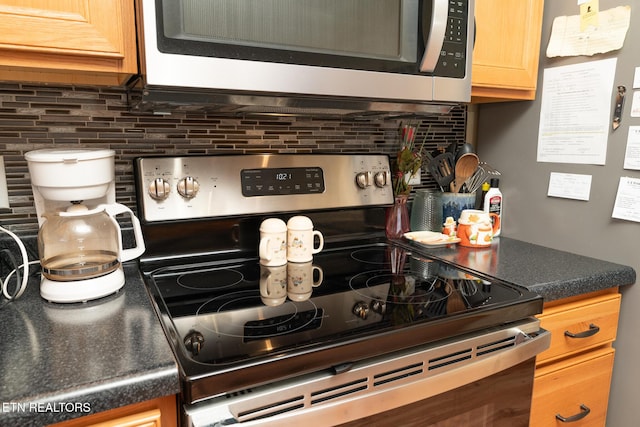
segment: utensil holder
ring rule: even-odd
[[[452,217],[457,222],[462,211],[466,209],[475,209],[476,199],[476,193],[458,193],[444,192],[442,194],[443,218]]]

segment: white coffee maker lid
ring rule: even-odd
[[[108,190],[111,183],[115,178],[115,166],[114,161],[115,151],[106,149],[46,149],[31,151],[24,154],[27,161],[32,186],[38,190],[45,199],[49,200],[64,201],[96,199],[104,196]]]
[[[25,159],[30,162],[75,162],[87,160],[94,160],[116,156],[114,150],[104,149],[84,149],[80,148],[76,149],[65,149],[55,148],[53,149],[44,149],[36,150],[25,153]]]

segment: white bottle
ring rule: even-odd
[[[490,213],[494,213],[498,215],[498,219],[499,221],[498,226],[494,233],[494,236],[499,236],[501,229],[502,219],[503,197],[501,192],[499,188],[499,179],[493,177],[490,181],[490,188],[485,195],[484,198],[483,208],[485,212]]]

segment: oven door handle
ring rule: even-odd
[[[435,396],[482,379],[532,359],[550,346],[551,334],[543,328],[534,333],[519,332],[513,346],[509,348],[489,353],[469,363],[456,367],[444,367],[441,373],[433,374],[414,380],[400,381],[387,387],[375,390],[373,386],[357,384],[353,387],[366,388],[364,392],[347,395],[335,400],[328,400],[312,406],[313,394],[309,391],[307,395],[299,400],[292,398],[285,389],[269,391],[270,395],[278,394],[278,402],[296,409],[283,411],[274,410],[271,404],[254,395],[249,406],[246,402],[214,404],[202,402],[187,410],[186,423],[194,427],[207,426],[223,426],[232,424],[240,426],[284,426],[317,425],[319,419],[325,425],[337,425],[394,409]],[[243,421],[238,414],[254,411],[249,407],[256,408],[255,411],[273,410],[275,414]],[[348,382],[352,374],[356,379],[359,374],[354,370],[343,373]],[[306,383],[300,387],[312,388]],[[294,395],[301,395],[301,391],[295,391]],[[326,374],[335,378],[335,374]]]

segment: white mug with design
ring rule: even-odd
[[[268,218],[261,223],[260,230],[260,237],[259,250],[260,264],[267,266],[279,266],[287,264],[287,226],[283,220],[275,218]]]
[[[287,295],[291,301],[305,301],[311,296],[313,288],[321,285],[323,278],[323,270],[318,266],[312,264],[312,262],[298,263],[292,263],[287,263]]]
[[[313,230],[313,223],[307,216],[294,216],[287,221],[287,260],[290,262],[308,262],[313,260],[313,254],[319,253],[323,249],[324,241],[322,233],[317,230]],[[318,237],[318,247],[315,246],[315,238]]]

